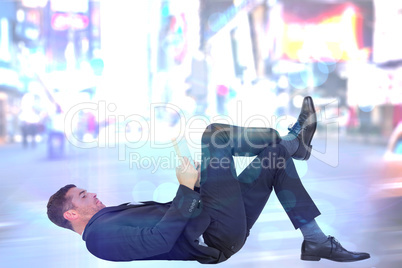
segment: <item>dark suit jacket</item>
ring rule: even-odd
[[[196,260],[202,263],[217,263],[228,259],[216,248],[199,245],[198,239],[207,229],[210,224],[211,219],[207,213],[203,212],[199,193],[181,185],[173,201],[165,204],[153,202],[146,202],[140,205],[123,204],[119,206],[104,208],[92,217],[84,230],[83,239],[86,243],[87,249],[95,256],[105,260],[116,261],[151,260]]]

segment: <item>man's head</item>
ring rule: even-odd
[[[103,203],[99,201],[94,193],[89,193],[85,190],[78,188],[75,185],[71,184],[63,187],[50,197],[47,207],[47,213],[50,220],[57,225],[64,228],[70,229],[76,232],[81,233],[92,216],[106,206]]]

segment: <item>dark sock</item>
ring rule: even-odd
[[[325,242],[328,238],[322,231],[314,219],[308,223],[304,225],[299,228],[303,234],[304,240],[317,243],[321,243]]]
[[[289,133],[288,135],[280,137],[283,139],[280,142],[287,150],[291,156],[296,152],[299,146],[299,140],[295,134]]]

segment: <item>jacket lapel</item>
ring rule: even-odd
[[[103,215],[110,212],[115,212],[125,210],[131,208],[146,206],[155,205],[166,205],[171,203],[172,202],[162,203],[161,203],[153,201],[147,201],[143,202],[140,202],[143,204],[130,205],[130,203],[124,203],[118,206],[113,206],[104,208],[98,212],[92,217],[88,223],[88,225],[89,225],[98,218]]]

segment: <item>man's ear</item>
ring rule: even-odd
[[[70,221],[74,221],[75,220],[78,218],[78,213],[74,210],[69,210],[63,213],[64,218]]]

